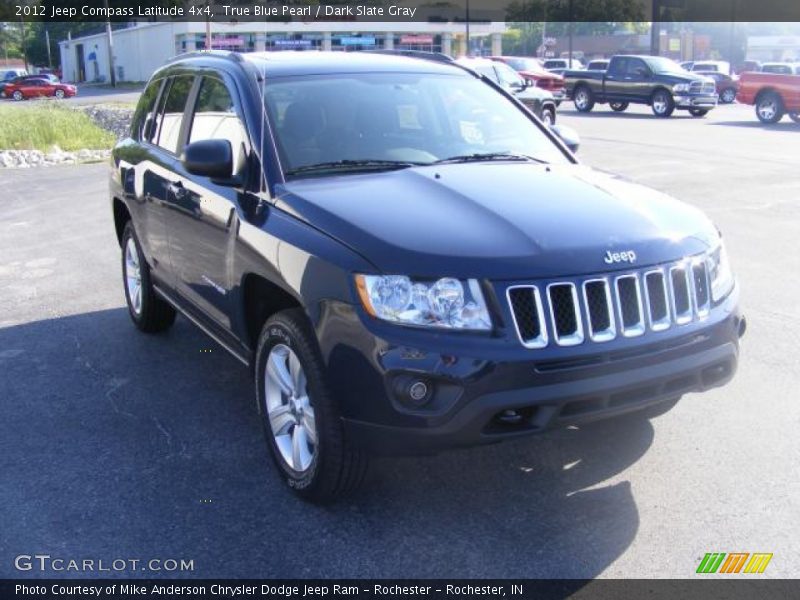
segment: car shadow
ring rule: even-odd
[[[559,115],[563,115],[576,116],[584,118],[603,118],[630,119],[632,120],[639,119],[662,120],[667,121],[670,119],[682,118],[697,119],[686,112],[676,110],[669,118],[660,118],[651,113],[627,112],[617,112],[610,110],[599,110],[595,109],[590,112],[582,112],[572,109],[563,110],[559,108]]]
[[[800,123],[796,123],[786,118],[785,119],[774,124],[764,124],[757,120],[747,121],[714,121],[710,124],[716,125],[731,126],[752,129],[758,129],[782,131],[800,130]]]
[[[193,560],[193,570],[164,573],[127,566],[111,576],[144,577],[452,577],[593,578],[621,556],[637,535],[639,516],[631,486],[621,473],[642,457],[653,442],[654,430],[647,420],[631,418],[558,431],[505,444],[449,452],[433,458],[375,459],[363,491],[327,508],[300,502],[284,487],[267,456],[260,421],[253,406],[252,373],[182,318],[165,334],[145,335],[135,331],[123,307],[3,327],[0,331],[0,392],[4,415],[0,423],[0,522],[4,523],[0,554],[11,557],[34,550],[66,558],[167,558]],[[12,560],[1,562],[0,577],[93,576],[93,572],[47,573],[15,571]]]

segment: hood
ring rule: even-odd
[[[521,76],[526,77],[537,79],[550,79],[558,81],[563,81],[563,76],[558,74],[547,71],[541,71],[523,70],[518,72]]]
[[[663,82],[676,83],[690,83],[694,81],[709,82],[714,82],[714,80],[709,77],[693,72],[688,71],[684,74],[670,73],[658,73],[659,77]]]
[[[431,277],[450,276],[500,279],[541,278],[603,272],[631,267],[626,263],[610,265],[603,262],[606,252],[635,251],[637,267],[669,261],[706,250],[718,235],[710,221],[698,210],[645,187],[575,164],[559,166],[499,162],[440,165],[387,172],[295,180],[277,187],[277,206],[314,226],[361,254],[381,272]]]

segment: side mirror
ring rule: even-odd
[[[185,146],[181,157],[181,161],[185,169],[192,174],[220,180],[230,180],[233,175],[233,155],[231,145],[228,140],[216,139],[196,141]]]
[[[562,125],[551,125],[550,129],[569,149],[572,153],[577,153],[580,145],[580,139],[577,131],[569,127]]]
[[[524,80],[519,81],[511,83],[510,86],[513,92],[517,93],[525,90],[527,86]]]

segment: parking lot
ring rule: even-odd
[[[283,488],[266,454],[247,370],[182,318],[166,336],[144,336],[134,331],[124,306],[119,257],[107,195],[105,164],[0,171],[0,403],[0,578],[39,574],[14,570],[15,555],[43,553],[68,559],[193,559],[193,577],[691,577],[705,552],[773,552],[765,577],[791,577],[800,572],[800,443],[800,368],[796,342],[800,337],[800,251],[800,126],[786,120],[770,128],[759,124],[750,106],[721,106],[703,120],[678,112],[671,119],[656,119],[645,106],[618,115],[602,105],[586,116],[564,103],[559,121],[578,130],[583,142],[578,156],[586,163],[669,193],[706,211],[723,231],[742,290],[742,304],[749,321],[738,376],[725,388],[685,397],[673,411],[649,423],[635,420],[612,421],[495,446],[458,451],[435,457],[375,461],[363,493],[333,507],[321,508],[300,503]]]

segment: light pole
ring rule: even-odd
[[[108,48],[108,55],[110,75],[110,82],[112,87],[116,87],[116,78],[114,65],[113,41],[111,24],[109,16],[106,21],[107,44]],[[107,13],[110,14],[108,0],[104,0],[104,3]]]

